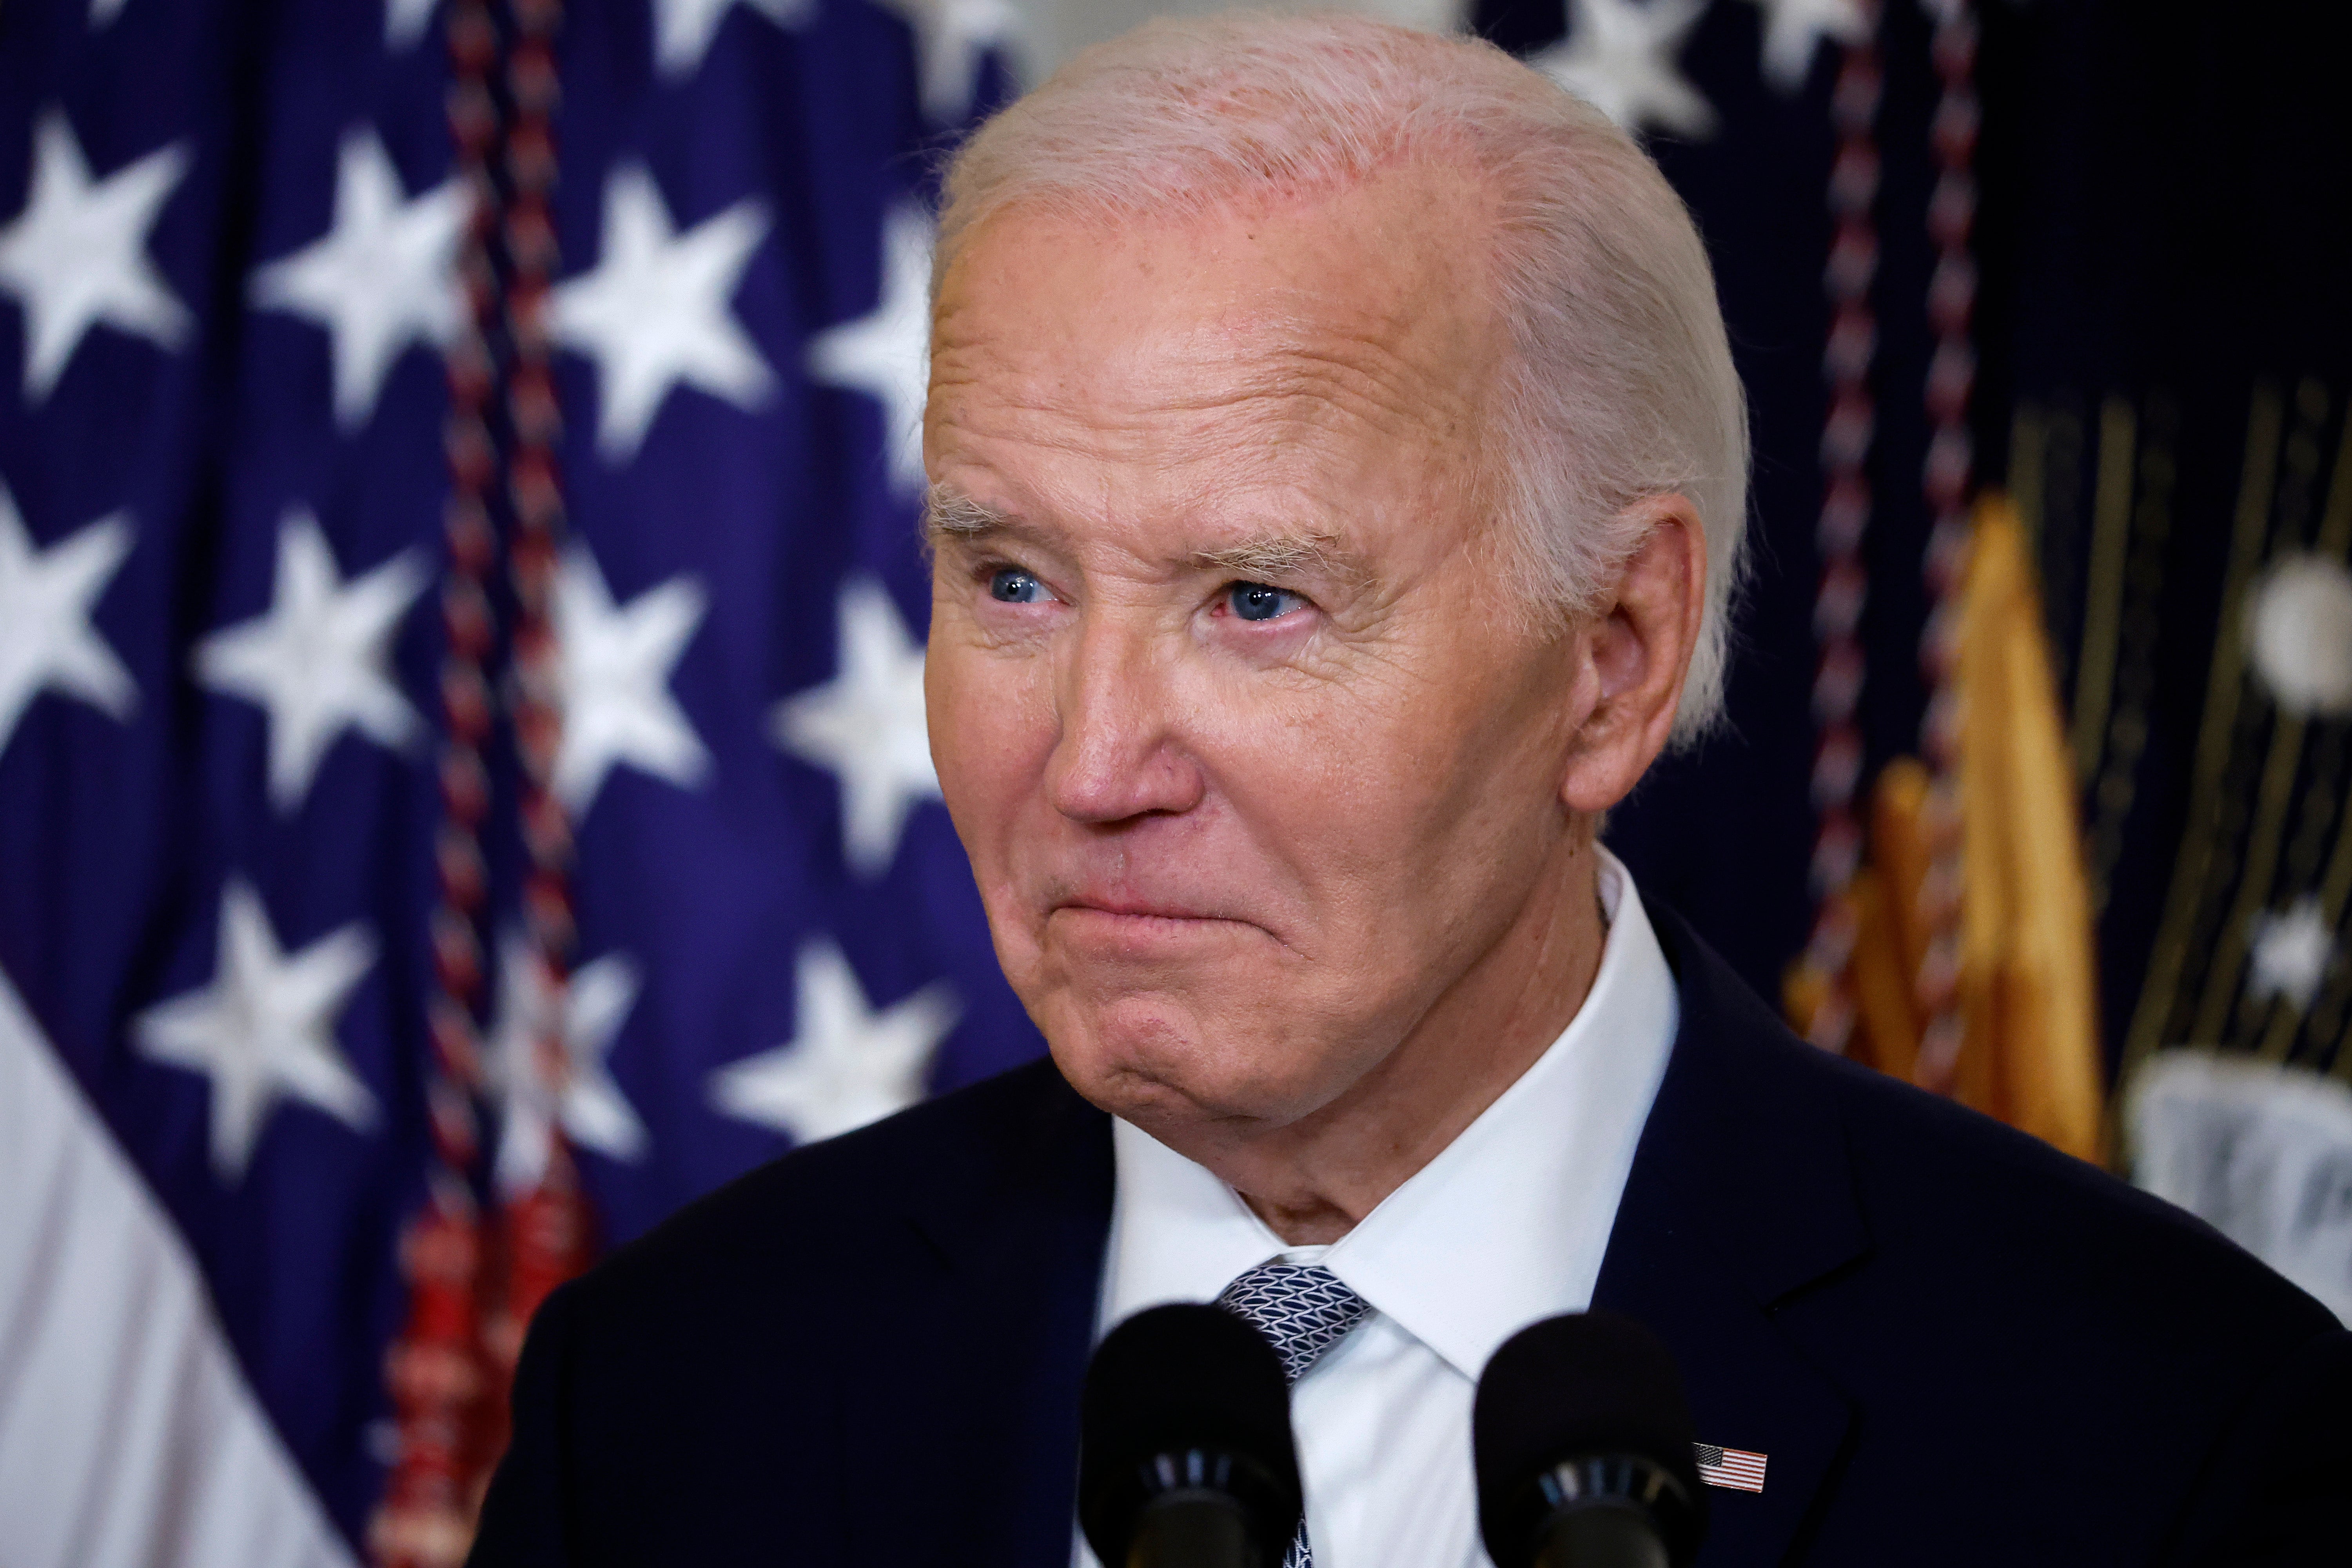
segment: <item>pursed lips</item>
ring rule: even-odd
[[[1080,941],[1097,940],[1122,946],[1186,941],[1247,931],[1268,936],[1274,934],[1254,921],[1186,902],[1099,894],[1084,894],[1062,898],[1047,908],[1047,925],[1063,927],[1066,934]]]
[[[1172,900],[1143,899],[1106,894],[1083,893],[1057,900],[1055,908],[1082,909],[1125,917],[1171,920],[1213,920],[1228,918],[1191,905]]]

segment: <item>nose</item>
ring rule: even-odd
[[[1101,612],[1088,615],[1056,670],[1059,731],[1045,778],[1051,804],[1066,817],[1088,825],[1110,825],[1146,816],[1182,814],[1200,805],[1206,789],[1201,769],[1179,739],[1173,662],[1181,654],[1161,645],[1150,627]]]

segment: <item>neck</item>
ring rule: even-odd
[[[1573,1017],[1593,985],[1606,933],[1598,896],[1597,849],[1590,833],[1570,840],[1504,935],[1425,1013],[1394,1051],[1338,1099],[1297,1121],[1189,1154],[1231,1184],[1276,1235],[1294,1247],[1336,1241],[1451,1143],[1540,1057]]]

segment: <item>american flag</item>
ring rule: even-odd
[[[915,534],[930,173],[942,142],[1005,92],[997,0],[9,0],[0,6],[0,1558],[15,1568],[448,1562],[462,1551],[467,1489],[495,1447],[495,1389],[522,1314],[558,1273],[748,1167],[1042,1048],[1003,980],[928,760],[919,688],[928,587]]]
[[[1700,1479],[1706,1485],[1759,1493],[1763,1490],[1768,1458],[1765,1454],[1722,1447],[1706,1444],[1694,1444]]]

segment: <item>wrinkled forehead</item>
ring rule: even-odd
[[[1490,300],[1492,212],[1485,191],[1454,169],[1408,167],[1383,172],[1346,189],[1288,199],[1268,195],[1204,213],[1127,215],[1115,220],[1013,206],[974,226],[943,269],[935,307],[928,447],[935,461],[1003,438],[1053,441],[1055,421],[1081,423],[1104,454],[1183,460],[1187,444],[1297,439],[1462,445],[1474,438],[1502,342]]]

